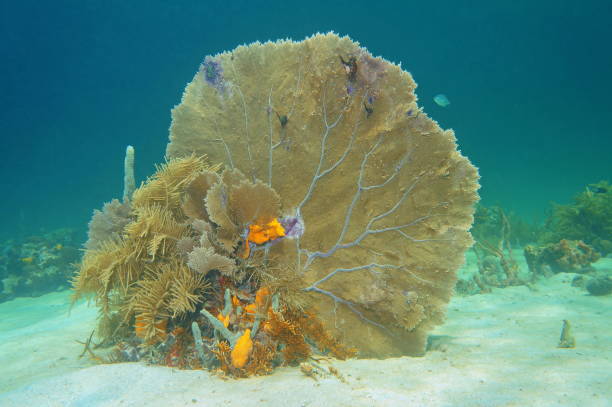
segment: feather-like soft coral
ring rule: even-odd
[[[203,274],[192,272],[189,268],[182,264],[177,264],[174,269],[174,278],[170,290],[170,299],[168,303],[168,310],[172,313],[172,317],[182,316],[188,312],[194,312],[197,304],[202,302],[205,291],[209,285],[205,280]]]

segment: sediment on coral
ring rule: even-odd
[[[100,328],[106,343],[144,347],[153,362],[188,368],[215,368],[237,377],[267,373],[280,364],[297,365],[315,354],[328,354],[339,358],[423,354],[427,332],[443,319],[465,251],[473,243],[469,232],[478,186],[476,169],[458,152],[453,131],[443,130],[417,106],[412,77],[393,63],[374,57],[349,38],[326,33],[298,42],[288,41],[242,46],[233,51],[206,58],[174,111],[167,160],[131,197],[130,221],[117,239],[107,239],[100,246],[86,252],[74,281],[75,297],[93,295],[100,309]]]

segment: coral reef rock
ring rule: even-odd
[[[562,272],[573,273],[584,273],[592,271],[591,263],[595,262],[601,257],[593,248],[581,241],[574,241],[562,239],[559,243],[542,246],[527,245],[524,249],[524,254],[530,271],[536,275],[543,275]]]
[[[286,40],[241,46],[232,51],[206,57],[192,81],[187,85],[181,103],[173,109],[167,155],[171,160],[195,154],[225,166],[224,180],[213,185],[207,192],[207,210],[219,240],[229,252],[237,249],[241,237],[255,233],[253,223],[263,230],[278,216],[286,234],[264,247],[248,237],[242,258],[253,254],[247,249],[265,249],[267,274],[293,288],[287,296],[302,292],[302,306],[315,312],[337,339],[358,349],[360,356],[420,355],[424,352],[427,332],[442,321],[456,281],[456,271],[463,262],[465,250],[472,244],[470,229],[479,186],[477,169],[458,150],[453,130],[443,130],[418,107],[413,77],[398,66],[372,54],[347,37],[320,33],[300,42]],[[218,215],[232,205],[234,219]],[[232,171],[243,174],[246,180],[233,180]],[[260,207],[250,201],[264,197]]]
[[[608,181],[601,181],[595,184],[588,185],[585,190],[576,196],[573,203],[566,205],[555,205],[545,224],[546,232],[541,235],[539,241],[543,243],[555,243],[562,239],[575,240],[580,240],[588,244],[604,256],[612,252],[612,187]]]
[[[69,280],[73,270],[73,264],[78,261],[80,254],[78,247],[78,234],[73,229],[58,229],[46,233],[0,243],[0,302],[12,299],[16,297],[36,297],[57,290],[66,289],[69,285]]]
[[[591,279],[587,282],[586,287],[587,291],[592,295],[599,296],[608,295],[612,293],[612,277],[603,275],[597,276]]]

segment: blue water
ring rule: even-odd
[[[611,177],[612,53],[608,52],[612,35],[612,1],[445,1],[425,2],[373,1],[222,1],[38,1],[0,2],[0,98],[2,198],[0,202],[0,238],[68,226],[83,230],[94,208],[122,193],[122,163],[125,146],[132,143],[137,149],[137,175],[142,181],[163,158],[172,108],[205,55],[231,49],[246,42],[290,37],[298,41],[315,32],[333,30],[358,40],[374,54],[402,64],[415,77],[422,106],[441,126],[455,128],[462,151],[481,169],[483,203],[501,205],[532,219],[542,219],[551,201],[566,202],[587,184]],[[433,96],[444,93],[452,103],[444,109],[433,102]]]

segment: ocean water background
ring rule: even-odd
[[[0,201],[0,238],[4,239],[61,227],[77,228],[84,234],[92,210],[114,197],[121,197],[123,156],[127,144],[136,146],[136,172],[139,182],[154,171],[154,164],[162,162],[170,123],[170,109],[179,102],[184,87],[192,78],[205,55],[232,49],[241,43],[289,38],[300,40],[314,33],[331,31],[351,36],[374,53],[399,64],[412,73],[419,86],[417,93],[426,112],[443,126],[455,129],[461,150],[481,169],[483,204],[499,204],[533,220],[543,219],[551,201],[566,203],[587,184],[612,177],[612,55],[610,51],[612,1],[439,1],[433,2],[355,1],[144,1],[26,0],[0,2],[0,119],[2,194]],[[444,109],[432,101],[436,94],[445,93],[452,104]]]

